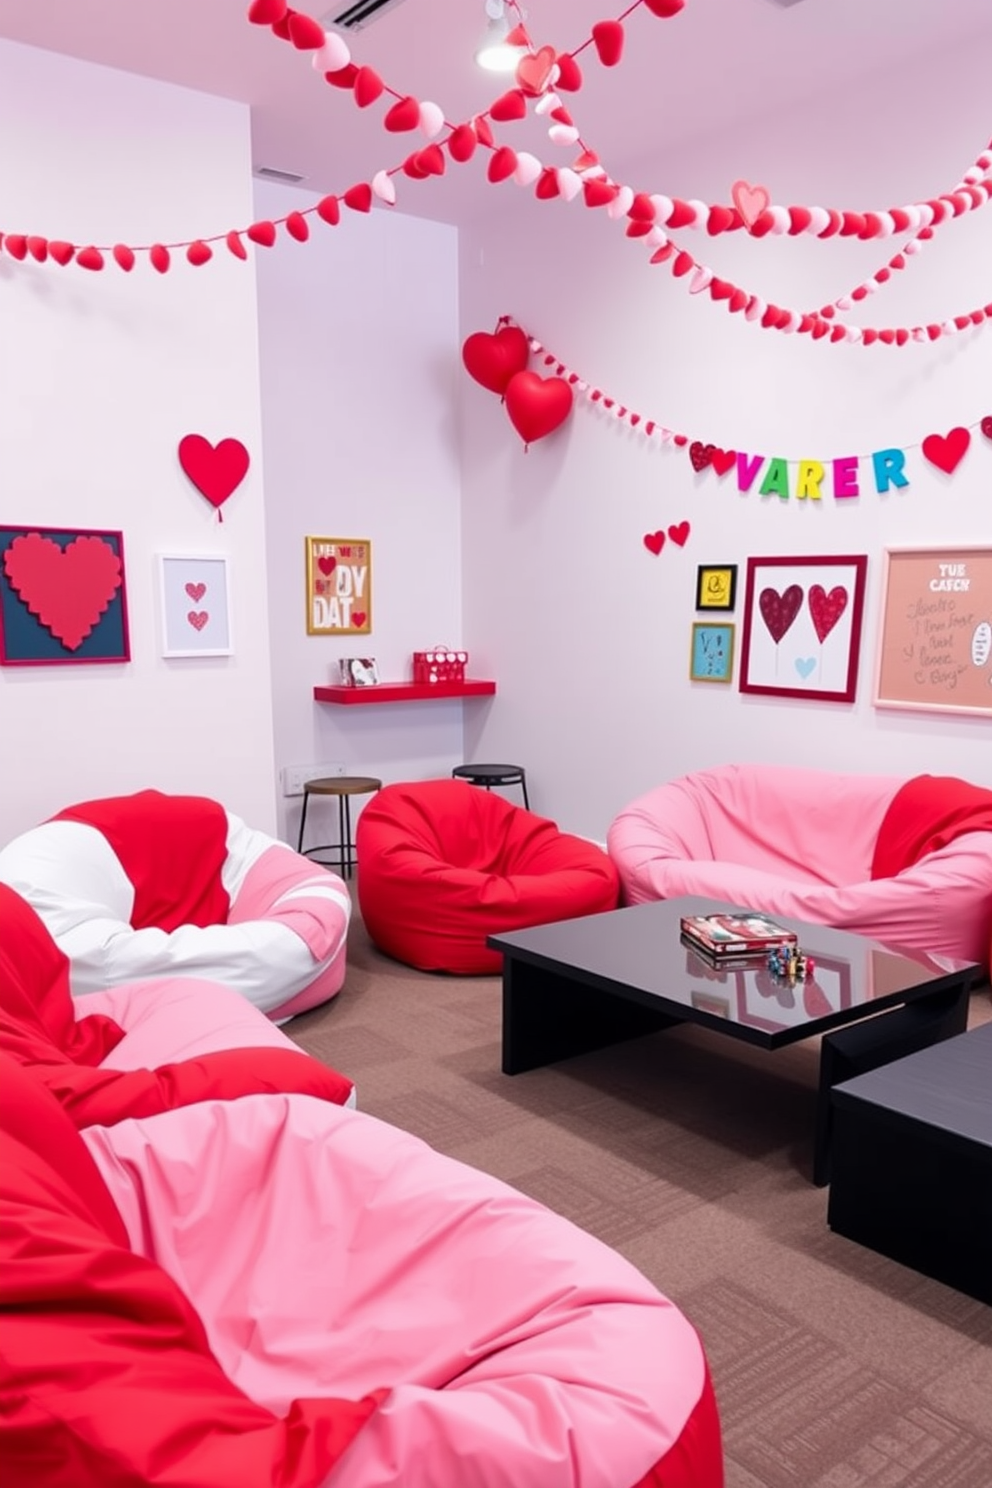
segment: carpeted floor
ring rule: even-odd
[[[388,960],[373,949],[356,914],[345,989],[330,1005],[295,1020],[285,1029],[302,1047],[356,1079],[361,1109],[418,1135],[439,1150],[498,1176],[553,1208],[624,1254],[683,1309],[700,1331],[709,1355],[723,1422],[729,1488],[992,1488],[992,1309],[835,1235],[826,1226],[827,1193],[808,1180],[818,1051],[809,1043],[768,1054],[686,1029],[651,1036],[512,1078],[500,1073],[500,984],[496,978],[458,979],[423,975]],[[988,991],[972,997],[971,1024],[992,1019]]]

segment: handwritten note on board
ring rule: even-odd
[[[879,637],[875,706],[946,711],[992,716],[992,547],[887,549]]]

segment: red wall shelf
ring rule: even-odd
[[[365,686],[335,685],[315,686],[313,694],[317,702],[343,705],[364,705],[426,700],[489,696],[496,693],[496,681],[467,679],[461,682],[416,683],[412,682],[388,682]]]

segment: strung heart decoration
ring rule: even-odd
[[[670,18],[677,14],[684,8],[685,0],[644,0],[646,7],[651,13],[660,18]]]
[[[356,104],[360,108],[368,107],[382,95],[385,86],[383,80],[375,70],[368,66],[361,66],[356,75],[353,87],[353,91]]]
[[[366,213],[371,211],[373,195],[370,183],[360,182],[349,188],[344,194],[343,200],[348,207],[354,211]]]
[[[595,24],[592,28],[592,38],[601,63],[606,67],[613,67],[619,63],[623,54],[625,35],[623,25],[617,20],[606,20]]]
[[[699,441],[694,441],[689,447],[690,459],[694,469],[698,473],[708,467],[711,463],[715,449],[713,445],[704,445]]]
[[[734,181],[731,191],[732,199],[746,226],[750,229],[761,215],[770,205],[770,194],[764,186],[753,186],[743,180]]]
[[[684,546],[690,534],[690,523],[686,520],[676,524],[670,525],[668,529],[668,537],[677,545],[681,547]]]
[[[320,23],[311,17],[299,12],[289,11],[288,16],[289,39],[298,50],[308,50],[315,51],[322,48],[326,39],[324,30]]]
[[[986,416],[981,421],[980,429],[983,435],[992,441],[992,416]]]
[[[446,142],[451,157],[458,163],[465,163],[473,156],[479,139],[471,125],[463,123],[459,125],[454,129]]]
[[[420,120],[420,104],[415,97],[408,95],[398,101],[388,110],[383,120],[384,127],[391,132],[404,132],[412,130],[418,127]]]
[[[505,326],[494,334],[479,332],[469,336],[462,347],[462,359],[467,371],[476,381],[489,390],[503,396],[512,377],[527,368],[530,350],[526,335],[517,326]]]
[[[179,442],[178,453],[181,467],[196,489],[217,509],[221,520],[220,508],[244,480],[250,466],[250,456],[246,447],[236,438],[224,438],[216,447],[200,434],[188,434]]]
[[[202,631],[209,620],[209,613],[205,611],[189,611],[186,618],[189,624],[198,632]]]
[[[712,448],[711,463],[713,468],[719,476],[723,476],[736,465],[736,451],[725,451],[719,448]]]
[[[267,25],[274,25],[282,21],[286,16],[288,8],[287,0],[252,0],[248,13],[248,19],[252,24]]]
[[[924,439],[922,445],[922,453],[931,463],[948,475],[952,474],[968,449],[971,437],[968,429],[964,427],[956,427],[945,436],[931,434]]]
[[[206,591],[206,584],[201,582],[199,583],[187,583],[185,586],[185,591],[188,597],[195,603],[199,603]]]
[[[519,86],[526,93],[532,96],[540,96],[545,90],[550,80],[557,61],[555,48],[545,45],[536,52],[525,55],[519,62],[516,69],[516,79]]]
[[[489,110],[490,117],[497,122],[512,122],[526,117],[527,111],[527,103],[525,94],[518,88],[510,90],[494,101]]]
[[[643,540],[644,546],[655,556],[659,555],[666,541],[666,535],[664,531],[660,530],[655,532],[644,535]]]
[[[67,650],[75,651],[95,628],[122,585],[122,561],[102,537],[81,535],[63,546],[37,532],[16,537],[4,555],[4,569],[11,586],[29,611]]]
[[[511,422],[526,446],[552,432],[561,425],[571,412],[573,401],[573,390],[568,382],[556,376],[545,379],[530,371],[519,371],[510,378],[505,391],[506,409]]]
[[[799,584],[790,585],[781,595],[772,587],[764,588],[759,597],[759,610],[766,626],[774,642],[778,645],[792,625],[801,606],[804,592]]]
[[[559,73],[556,85],[557,90],[575,92],[581,89],[583,81],[581,70],[574,56],[568,53],[558,54],[556,61]]]
[[[847,589],[841,585],[835,586],[828,595],[821,585],[815,584],[809,589],[808,604],[816,633],[821,644],[835,627],[846,609],[849,597]]]

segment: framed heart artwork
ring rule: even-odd
[[[855,700],[861,640],[867,566],[866,555],[763,558],[748,558],[743,621],[739,688],[740,692],[850,703]]]
[[[307,536],[306,541],[306,627],[308,635],[369,635],[372,629],[372,562],[371,543],[366,539],[346,539]]]
[[[0,664],[29,666],[128,662],[130,655],[122,532],[102,530],[4,526],[0,528]]]
[[[219,657],[231,656],[233,650],[231,629],[228,563],[225,555],[198,555],[158,554],[161,627],[161,654],[167,659]]]

